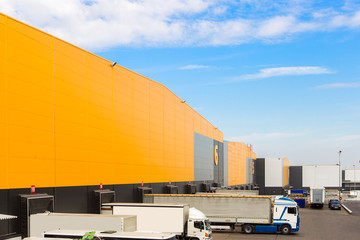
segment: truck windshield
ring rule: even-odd
[[[194,223],[194,227],[200,229],[212,230],[211,229],[211,228],[210,224],[208,220],[203,221],[205,222],[201,221],[195,221]]]
[[[210,224],[208,220],[205,220],[205,224],[206,230],[211,230],[211,228]]]
[[[294,207],[289,207],[288,209],[288,213],[291,214],[297,215],[296,214],[296,209],[298,208]]]
[[[204,223],[201,221],[195,221],[194,223],[194,227],[200,229],[204,229]]]

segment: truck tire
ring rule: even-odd
[[[243,229],[245,233],[249,234],[253,232],[254,228],[252,225],[248,224],[247,224],[243,226]]]
[[[291,227],[288,225],[283,225],[281,228],[281,233],[285,235],[287,235],[291,233]]]

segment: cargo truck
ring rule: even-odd
[[[81,239],[88,240],[92,239],[111,240],[176,240],[176,235],[167,233],[145,232],[123,232],[109,231],[103,230],[105,231],[81,230],[74,230],[56,229],[58,230],[47,231],[43,233],[43,239],[29,238],[29,240],[36,240],[59,239]]]
[[[47,213],[42,213],[30,215],[30,237],[41,237],[44,232],[49,230],[60,229],[74,230],[78,229],[82,229],[103,230],[101,229],[111,230],[119,232],[132,232],[137,230],[136,225],[136,215],[129,216],[93,214],[85,214],[63,213],[55,213],[45,212]]]
[[[200,211],[194,208],[190,208],[188,204],[168,204],[164,203],[160,204],[147,203],[149,204],[141,203],[103,203],[101,210],[101,214],[124,215],[135,215],[137,218],[137,231],[153,231],[176,234],[179,238],[197,240],[212,240],[212,231],[207,217]]]
[[[299,231],[299,224],[300,220],[298,212],[298,206],[293,200],[283,197],[272,201],[270,196],[250,196],[228,195],[193,195],[171,194],[145,194],[144,201],[148,203],[180,203],[187,204],[200,210],[208,217],[212,227],[216,227],[220,225],[226,225],[232,228],[239,227],[246,233],[259,232],[280,232],[284,234],[288,234]]]
[[[325,198],[325,188],[311,188],[310,191],[310,206],[314,208],[322,208],[324,204]]]

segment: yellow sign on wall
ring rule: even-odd
[[[215,165],[218,165],[218,154],[217,149],[218,151],[218,145],[215,145],[214,150],[214,159]]]

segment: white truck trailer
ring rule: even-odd
[[[66,229],[70,230],[83,229],[102,230],[104,229],[109,230],[113,230],[119,232],[132,232],[137,230],[136,220],[136,216],[133,215],[129,216],[112,215],[92,214],[85,214],[63,213],[55,213],[45,212],[47,213],[42,213],[30,215],[30,237],[41,237],[44,232],[49,230],[60,229]]]
[[[207,217],[200,211],[194,208],[190,208],[188,204],[168,204],[164,203],[160,204],[129,203],[106,203],[102,205],[101,213],[105,214],[122,215],[137,215],[137,231],[153,231],[170,233],[174,233],[179,237],[187,239],[210,240],[212,239],[212,231]]]
[[[79,239],[88,240],[92,239],[113,240],[176,240],[176,235],[167,233],[145,232],[127,232],[105,231],[79,230],[72,230],[56,229],[58,230],[47,231],[43,233],[43,239],[37,238],[27,238],[30,240],[45,240],[52,239],[56,240],[61,239]]]
[[[314,208],[322,208],[324,204],[325,200],[325,188],[311,188],[310,191],[310,206]]]
[[[216,189],[215,192],[216,194],[220,194],[239,195],[243,195],[247,196],[252,195],[259,195],[259,191],[257,190],[245,190],[229,189]],[[201,193],[204,194],[208,194],[206,193]]]
[[[298,213],[298,208],[296,202],[287,198],[280,198],[272,201],[270,196],[250,196],[228,195],[193,195],[171,194],[146,194],[144,197],[144,202],[149,203],[180,203],[187,204],[200,210],[208,217],[212,226],[227,225],[233,229],[237,226],[241,227],[245,233],[260,232],[276,232],[280,231],[284,234],[288,234],[299,230],[299,225],[300,219]]]

